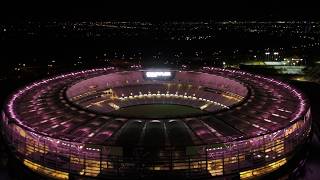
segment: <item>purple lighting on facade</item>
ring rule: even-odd
[[[7,103],[6,109],[2,113],[4,132],[8,141],[20,157],[60,171],[91,176],[86,170],[91,168],[91,163],[97,163],[97,174],[108,175],[110,171],[124,174],[136,171],[135,167],[142,165],[146,171],[154,172],[158,170],[192,172],[194,167],[202,168],[203,172],[214,171],[226,176],[231,172],[237,172],[258,167],[262,164],[256,164],[257,158],[265,163],[271,163],[282,158],[287,158],[298,147],[304,143],[308,137],[311,125],[310,110],[308,101],[304,95],[292,86],[277,80],[241,71],[208,67],[204,67],[201,72],[187,71],[166,71],[171,73],[170,79],[149,79],[144,76],[144,70],[136,70],[135,66],[133,71],[118,71],[113,68],[102,68],[70,73],[42,80],[29,85],[13,94]],[[171,103],[201,109],[201,113],[192,116],[148,117],[127,116],[127,114],[112,114],[119,109],[144,104],[158,104]],[[140,154],[146,155],[151,154],[150,158],[140,156]],[[222,162],[218,167],[213,164]]]

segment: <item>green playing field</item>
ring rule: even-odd
[[[116,111],[111,112],[115,115],[130,117],[152,118],[166,118],[175,117],[188,116],[197,115],[205,113],[205,111],[203,111],[197,108],[192,108],[194,107],[180,105],[164,104],[152,104],[148,105],[139,105],[122,108]]]

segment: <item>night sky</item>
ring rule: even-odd
[[[320,20],[320,16],[318,12],[318,7],[316,2],[302,1],[295,2],[285,1],[269,1],[265,0],[255,1],[244,0],[240,1],[232,1],[230,0],[218,1],[161,1],[122,1],[86,2],[49,2],[45,1],[41,2],[32,2],[28,1],[22,2],[11,2],[0,6],[1,20],[8,21],[18,21],[28,19],[45,20],[43,21],[54,19],[88,20],[92,19],[96,20],[100,19],[129,20],[162,21],[181,20],[196,21],[200,19],[207,20],[255,20],[259,21],[270,20]]]

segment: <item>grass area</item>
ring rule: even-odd
[[[121,116],[131,117],[152,118],[166,118],[175,117],[188,116],[197,115],[205,113],[206,112],[199,109],[188,106],[179,105],[163,104],[150,104],[148,105],[139,105],[122,108],[116,111],[113,111],[113,114]]]

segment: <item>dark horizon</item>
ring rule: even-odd
[[[91,21],[94,20],[145,21],[157,22],[162,21],[195,21],[208,20],[217,21],[238,20],[273,21],[284,20],[307,21],[316,21],[320,20],[316,3],[307,3],[303,4],[291,2],[284,2],[266,1],[252,2],[248,0],[240,2],[236,2],[228,0],[221,2],[205,2],[198,4],[187,2],[165,2],[167,1],[149,3],[143,2],[116,2],[109,3],[103,2],[91,4],[85,3],[44,3],[24,2],[17,5],[13,3],[8,4],[0,8],[1,20],[7,22],[16,22],[30,20],[42,21],[59,20]]]

